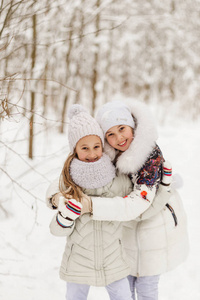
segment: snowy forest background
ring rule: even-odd
[[[35,1],[31,0],[0,0],[0,6],[0,299],[15,300],[64,299],[65,286],[58,276],[60,262],[65,243],[64,239],[51,237],[48,227],[54,213],[45,207],[45,192],[50,182],[59,175],[64,161],[69,151],[67,143],[67,108],[73,103],[80,103],[87,107],[92,114],[104,103],[111,100],[129,98],[147,103],[155,117],[159,132],[159,145],[163,151],[165,158],[171,161],[174,173],[178,173],[182,179],[179,189],[187,212],[191,249],[188,260],[177,269],[169,273],[162,275],[160,285],[160,300],[189,299],[200,299],[199,283],[200,279],[200,240],[198,236],[200,203],[198,188],[199,184],[200,104],[200,0],[165,0],[161,1],[135,0],[76,0],[70,1],[58,0],[54,1],[50,0]],[[105,290],[92,288],[88,300],[108,299]]]

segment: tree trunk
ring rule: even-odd
[[[46,112],[47,99],[47,95],[46,94],[48,89],[47,88],[47,79],[46,81],[47,77],[48,67],[48,61],[45,66],[44,74],[43,89],[43,116],[45,116]]]
[[[68,50],[66,56],[66,84],[69,81],[70,77],[70,63],[71,53],[73,45],[72,37],[74,28],[73,29],[75,17],[75,10],[74,13],[71,19],[69,27],[71,28],[69,35],[69,45]],[[64,131],[65,116],[66,112],[67,103],[69,95],[69,92],[67,91],[64,98],[63,103],[61,124],[60,129],[60,133],[63,133]]]
[[[75,103],[80,103],[81,89],[82,86],[84,86],[84,76],[81,71],[81,65],[83,54],[83,53],[81,50],[79,59],[76,62],[76,72],[74,76],[73,82],[73,86],[76,88]],[[78,17],[80,20],[79,39],[79,47],[81,47],[83,40],[84,24],[85,20],[84,15],[84,10],[85,0],[82,0],[81,3],[78,13]]]
[[[94,114],[96,99],[97,95],[96,86],[98,78],[98,70],[97,72],[99,57],[99,49],[97,50],[96,48],[94,58],[93,70],[92,79],[92,114]],[[99,35],[100,23],[100,14],[98,13],[96,17],[96,21],[95,28],[96,31],[95,36],[95,43]],[[96,5],[97,10],[100,6],[100,1],[102,0],[97,0]],[[96,42],[96,47],[97,47],[97,43]]]
[[[34,128],[34,116],[35,98],[35,93],[32,89],[31,94],[31,114],[29,126],[29,158],[33,159],[33,146]],[[32,21],[33,27],[32,25],[33,41],[33,45],[31,58],[32,58],[31,74],[33,77],[34,66],[35,68],[36,54],[36,40],[37,36],[36,27],[36,17],[35,13],[32,17]]]

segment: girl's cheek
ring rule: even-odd
[[[108,144],[112,145],[111,144],[110,139],[107,139]]]
[[[115,147],[115,143],[112,139],[111,141],[108,141],[108,142],[110,146]]]
[[[107,138],[107,141],[110,145],[112,142],[112,138]]]
[[[79,154],[78,158],[80,161],[84,161],[86,156],[87,155],[83,155],[82,153],[80,154]]]

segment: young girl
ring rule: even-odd
[[[80,202],[83,192],[88,195],[95,196],[113,197],[116,195],[126,196],[132,189],[132,184],[128,176],[122,175],[115,177],[115,168],[106,154],[102,154],[102,147],[104,143],[103,133],[98,124],[80,105],[73,105],[69,112],[70,122],[68,130],[68,137],[70,149],[73,154],[69,155],[64,165],[60,182],[60,193],[49,198],[51,191],[57,189],[56,183],[48,190],[47,195],[48,201],[54,208],[58,205],[58,211],[51,221],[50,228],[52,234],[58,236],[67,236],[67,242],[60,269],[60,277],[67,282],[67,287],[66,300],[78,300],[87,299],[90,285],[97,286],[106,286],[110,299],[117,300],[131,300],[131,293],[127,277],[130,273],[130,269],[126,259],[122,244],[122,228],[121,223],[117,222],[99,221],[92,220],[91,215],[87,213],[80,216],[82,205]],[[69,197],[71,194],[71,198],[67,202],[65,196]]]
[[[128,222],[123,234],[126,250],[131,268],[131,275],[128,277],[132,293],[132,299],[135,299],[135,288],[138,300],[154,300],[158,299],[158,287],[159,275],[174,268],[184,261],[188,253],[188,239],[186,225],[186,216],[180,199],[177,193],[172,188],[169,199],[165,197],[155,198],[162,175],[163,157],[160,148],[156,145],[157,133],[155,127],[149,112],[143,104],[129,100],[128,99],[127,103],[114,101],[104,105],[98,110],[96,118],[103,130],[107,142],[105,146],[105,151],[111,158],[115,164],[119,173],[128,174],[134,184],[134,189],[128,197],[124,198],[117,197],[108,199],[95,197],[92,197],[93,220],[105,220],[126,221],[135,219],[139,222],[132,221]],[[170,178],[170,169],[163,168],[166,177]],[[145,205],[147,202],[151,204],[150,208],[140,216],[140,214],[146,209]],[[156,198],[160,200],[160,205]]]

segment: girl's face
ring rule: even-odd
[[[100,137],[99,137],[95,135],[90,135],[82,138],[77,142],[76,147],[76,152],[79,160],[86,162],[94,162],[100,159],[102,155],[102,145]]]
[[[126,151],[129,147],[133,139],[133,130],[130,126],[126,125],[118,125],[111,127],[106,133],[106,138],[108,143],[114,148],[122,152]]]

